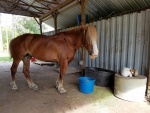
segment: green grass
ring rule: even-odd
[[[0,62],[11,62],[13,60],[9,58],[11,57],[9,56],[5,56],[1,57],[0,55]]]
[[[0,62],[11,62],[13,60],[10,58],[10,54],[7,52],[1,52],[0,55]]]

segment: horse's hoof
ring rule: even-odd
[[[33,83],[29,85],[30,88],[34,90],[38,90],[38,86],[35,84]]]
[[[10,85],[12,86],[12,90],[17,91],[18,91],[18,88],[15,82],[11,82]]]
[[[38,90],[38,86],[36,86],[32,88],[34,89],[32,90]]]
[[[58,88],[58,92],[61,94],[67,93],[66,92],[66,90],[62,87],[60,88]]]
[[[18,87],[17,86],[13,86],[12,89],[12,90],[17,91],[18,91]]]

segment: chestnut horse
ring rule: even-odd
[[[81,47],[84,46],[88,52],[90,56],[94,59],[98,56],[97,39],[97,32],[95,28],[95,26],[90,25],[88,26],[81,26],[78,28],[71,30],[63,32],[61,32],[51,36],[48,36],[36,34],[24,34],[13,39],[11,41],[9,46],[10,50],[10,54],[13,59],[13,62],[11,68],[11,72],[12,80],[11,85],[13,90],[18,90],[18,88],[15,81],[15,76],[19,62],[22,60],[23,62],[23,72],[26,78],[28,84],[31,89],[36,90],[38,89],[38,87],[32,80],[29,74],[29,70],[30,62],[31,57],[34,57],[42,61],[45,61],[56,62],[60,64],[60,73],[59,78],[58,78],[56,83],[56,87],[59,93],[65,93],[66,91],[63,87],[63,81],[68,64],[73,60],[75,52]]]

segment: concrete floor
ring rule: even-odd
[[[0,62],[0,113],[150,113],[150,104],[147,102],[131,102],[122,100],[115,97],[110,89],[105,87],[95,86],[94,92],[91,94],[84,94],[78,91],[78,78],[79,74],[72,74],[66,75],[64,83],[64,87],[66,88],[67,92],[68,93],[62,95],[57,92],[54,86],[55,86],[55,82],[58,76],[58,73],[54,67],[36,65],[31,63],[30,74],[34,82],[39,86],[39,90],[38,91],[34,91],[28,88],[25,78],[22,72],[22,63],[19,65],[17,74],[16,75],[17,84],[19,88],[19,91],[15,91],[11,90],[10,83],[9,85],[11,79],[10,74],[10,69],[11,63],[6,63]]]

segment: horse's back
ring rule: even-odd
[[[46,61],[57,60],[60,58],[58,57],[73,57],[73,56],[75,52],[73,34],[69,32],[61,32],[63,33],[58,33],[54,35],[50,36],[43,35],[37,34],[24,34],[17,37],[13,39],[10,43],[10,53],[12,58],[17,59],[21,59],[27,54],[29,54],[34,57],[40,60]],[[75,35],[74,37],[76,37]]]
[[[24,34],[17,37],[11,40],[10,45],[10,54],[12,58],[19,59],[26,55],[26,54],[30,54],[32,56],[36,57],[40,59],[42,53],[43,55],[48,54],[46,55],[51,54],[56,54],[56,52],[60,53],[59,46],[65,43],[62,42],[64,42],[62,33],[60,34],[61,33],[54,35],[53,36],[49,36],[37,34]],[[51,53],[48,52],[51,50]],[[63,46],[65,46],[64,44]],[[50,55],[51,56],[53,55]]]

